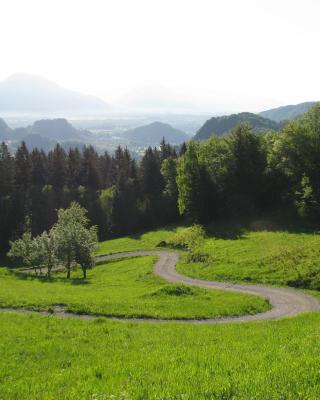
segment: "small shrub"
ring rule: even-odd
[[[159,296],[163,295],[170,296],[186,296],[195,295],[196,291],[192,288],[188,286],[182,285],[174,285],[170,286],[167,286],[160,289],[152,293],[152,296]]]
[[[205,263],[209,262],[210,258],[210,256],[208,253],[202,252],[198,249],[194,249],[193,251],[188,252],[186,259],[187,263]]]
[[[192,225],[191,227],[185,228],[181,230],[168,240],[168,245],[175,248],[185,249],[191,251],[200,246],[204,239],[205,235],[204,228],[200,225]]]
[[[298,274],[298,276],[293,279],[288,280],[287,284],[289,286],[301,288],[305,288],[319,291],[320,289],[320,275],[319,271],[307,271],[304,275],[300,274]]]

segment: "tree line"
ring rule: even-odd
[[[67,153],[58,145],[48,153],[35,149],[30,153],[23,142],[13,157],[6,146],[3,142],[0,149],[0,249],[6,249],[10,240],[20,237],[25,230],[26,219],[30,220],[30,230],[33,237],[49,229],[57,220],[57,209],[66,208],[74,201],[86,209],[92,225],[97,225],[99,239],[128,234],[176,221],[183,217],[193,222],[205,223],[220,218],[260,213],[285,207],[293,208],[298,213],[318,221],[320,213],[320,105],[316,105],[299,119],[288,122],[280,132],[254,133],[248,124],[241,124],[225,137],[213,136],[203,143],[191,141],[178,151],[163,140],[159,148],[148,148],[139,162],[135,161],[128,150],[119,147],[113,155],[106,153],[100,156],[91,146],[82,150],[72,149]]]
[[[14,155],[10,154],[6,143],[0,145],[0,252],[6,251],[10,240],[18,239],[26,230],[26,224],[28,220],[28,230],[34,237],[49,229],[57,220],[57,210],[67,208],[72,202],[76,202],[86,209],[92,225],[97,225],[99,240],[155,227],[159,224],[176,221],[179,217],[177,202],[177,190],[175,179],[178,155],[174,148],[163,140],[159,148],[148,148],[139,163],[134,160],[127,149],[119,147],[112,156],[107,152],[100,156],[91,146],[82,149],[72,148],[66,153],[59,144],[49,154],[36,148],[30,152],[23,142]]]
[[[179,159],[177,169],[178,203],[180,213],[192,220],[200,222],[206,222],[221,217],[233,217],[241,215],[256,214],[287,208],[291,209],[301,216],[311,218],[313,222],[319,222],[320,214],[320,105],[316,105],[300,118],[288,122],[280,132],[270,131],[263,134],[255,134],[248,124],[240,124],[228,135],[224,137],[213,136],[203,143],[193,141],[188,144],[186,151]]]

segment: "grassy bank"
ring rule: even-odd
[[[320,235],[313,233],[294,233],[283,231],[264,231],[258,232],[250,231],[235,239],[224,239],[213,237],[208,237],[202,246],[201,251],[210,254],[210,260],[206,263],[187,263],[182,260],[177,266],[177,270],[183,274],[207,280],[237,281],[244,282],[255,282],[268,284],[285,285],[316,290],[320,289]]]
[[[183,255],[176,269],[181,273],[193,277],[208,280],[213,280],[282,285],[315,290],[320,290],[320,236],[318,231],[300,229],[296,227],[279,226],[273,221],[255,220],[251,224],[243,225],[236,222],[232,223],[218,224],[206,227],[207,236],[199,251],[209,255],[209,261],[204,263],[188,263]],[[103,254],[111,252],[126,251],[138,249],[154,249],[158,243],[171,237],[182,227],[172,227],[138,235],[112,240],[101,243],[99,253]]]
[[[111,240],[104,241],[99,243],[99,247],[98,254],[106,254],[127,251],[145,249],[158,249],[157,246],[161,241],[165,241],[169,239],[174,233],[178,227],[173,226],[163,228],[151,231]]]

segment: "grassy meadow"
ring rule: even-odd
[[[142,249],[151,250],[155,249],[159,250],[156,245],[162,241],[166,241],[179,229],[183,229],[175,226],[164,227],[164,228],[151,231],[111,240],[104,241],[99,243],[99,249],[97,253],[98,255],[127,251],[138,250]]]
[[[146,256],[101,263],[88,272],[87,280],[83,280],[80,269],[73,271],[71,280],[66,279],[64,273],[55,274],[51,280],[30,276],[20,275],[4,268],[0,268],[0,306],[21,307],[38,310],[52,310],[57,307],[76,313],[86,313],[104,316],[127,317],[176,319],[194,318],[198,319],[231,315],[252,314],[269,309],[269,303],[257,296],[228,292],[207,290],[199,288],[192,288],[179,285],[171,285],[152,273],[152,268],[156,258],[152,256]]]
[[[200,279],[252,283],[258,283],[289,286],[314,290],[320,290],[320,233],[311,229],[299,229],[295,227],[278,227],[274,221],[257,220],[247,224],[231,221],[227,223],[214,225],[206,227],[206,238],[199,249],[201,253],[208,254],[209,258],[207,262],[200,262],[196,263],[188,262],[184,252],[180,252],[182,256],[177,266],[177,270],[182,274]],[[170,227],[138,235],[102,242],[99,249],[99,254],[103,254],[140,249],[156,249],[156,245],[163,240],[167,240],[184,227]]]
[[[237,239],[228,239],[208,237],[201,247],[201,251],[210,255],[209,261],[205,263],[186,263],[183,258],[178,264],[177,269],[182,274],[207,280],[213,280],[281,285],[318,290],[320,289],[320,235],[316,233],[299,233],[284,231],[248,231]]]
[[[90,321],[66,319],[54,316],[2,312],[0,318],[0,400],[203,400],[318,400],[320,396],[320,314],[312,313],[277,321],[216,325],[114,321],[99,318]],[[3,263],[0,273],[0,304],[37,309],[49,309],[58,304],[75,313],[82,312],[112,316],[170,318],[199,318],[257,312],[268,308],[268,304],[259,297],[176,286],[167,283],[152,274],[153,255],[106,262],[88,271],[88,279],[83,281],[79,270],[73,271],[71,280],[67,281],[64,274],[55,274],[50,282],[42,278],[21,276]],[[188,263],[184,251],[177,268],[180,273],[204,279],[210,279],[297,286],[313,289],[310,293],[317,295],[317,272],[319,268],[320,240],[317,233],[305,231],[225,228],[218,232],[207,226],[207,235],[199,251],[210,254],[209,261],[200,263]],[[100,244],[99,254],[142,249],[154,249],[160,241],[169,239],[180,227],[170,227],[139,235],[107,241]]]
[[[40,315],[20,315],[6,313],[0,315],[0,400],[7,400],[127,400],[181,400],[214,400],[280,400],[318,400],[320,396],[320,314],[310,314],[275,322],[264,322],[213,326],[164,323],[159,324],[118,322],[99,319],[92,321],[80,321]]]

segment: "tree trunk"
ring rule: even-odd
[[[70,279],[71,273],[71,259],[70,255],[68,255],[67,268],[67,279]]]
[[[51,258],[50,259],[47,265],[47,275],[49,279],[51,276],[51,271],[53,267],[54,266],[52,261]]]
[[[87,275],[86,276],[87,269],[84,267],[82,267],[83,273],[83,279],[86,279]]]

